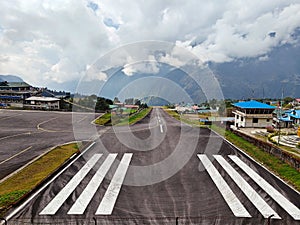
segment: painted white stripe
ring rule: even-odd
[[[202,155],[198,154],[198,157],[201,161],[210,176],[218,189],[226,202],[233,213],[236,217],[248,217],[250,218],[251,216],[236,196],[232,191],[226,182],[219,173],[218,171],[213,165],[206,155]]]
[[[281,219],[281,217],[269,206],[255,190],[251,187],[235,169],[220,155],[214,155],[215,158],[232,179],[244,193],[247,197],[263,216],[264,218],[268,218],[269,216],[274,215],[272,218],[277,219]]]
[[[32,195],[22,204],[17,208],[15,209],[17,210],[12,211],[12,213],[7,216],[6,219],[8,221],[25,207],[33,199],[38,195],[47,187],[53,182],[64,172],[76,161],[81,157],[95,145],[95,142],[93,142],[82,152],[72,161],[66,166],[57,174],[55,176]],[[1,225],[1,221],[0,223]]]
[[[55,197],[55,198],[51,200],[49,204],[40,212],[40,215],[54,215],[58,210],[61,206],[76,188],[79,184],[89,172],[100,158],[103,154],[95,154],[77,173],[67,184]]]
[[[161,123],[160,126],[160,132],[163,133],[163,128]]]
[[[132,157],[132,153],[125,153],[113,177],[98,208],[96,212],[96,215],[111,215],[118,196],[128,168]]]
[[[109,154],[105,160],[84,190],[71,208],[68,213],[69,214],[83,214],[88,205],[95,194],[97,190],[101,184],[106,174],[109,170],[117,155],[118,154]]]
[[[266,181],[258,174],[254,171],[246,164],[240,159],[236,156],[229,156],[237,165],[255,181],[258,185],[276,201],[288,214],[296,220],[300,220],[300,212],[299,208],[298,208],[287,199],[278,191]]]

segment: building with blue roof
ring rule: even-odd
[[[233,104],[233,105],[235,109],[233,113],[235,116],[235,126],[239,128],[240,127],[247,127],[264,128],[272,125],[273,114],[272,116],[272,114],[276,107],[263,103],[253,100],[249,101],[246,101],[240,102]]]
[[[276,116],[274,119],[274,121],[277,127],[278,127],[280,123],[280,127],[284,127],[287,128],[291,127],[295,124],[300,124],[300,110],[290,109],[292,110],[281,111],[279,114],[277,111]]]

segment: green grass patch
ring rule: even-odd
[[[79,147],[77,143],[74,143],[60,146],[52,150],[35,161],[17,173],[7,179],[0,184],[0,216],[3,216],[6,211],[15,203],[32,190],[39,184],[55,171],[75,153],[78,152]]]
[[[110,113],[106,113],[99,117],[94,121],[95,124],[100,125],[105,125],[110,123],[111,119],[111,113],[109,112]]]
[[[280,159],[275,156],[272,155],[242,138],[235,134],[229,131],[225,131],[225,138],[236,146],[244,151],[256,160],[261,163],[274,173],[290,184],[294,187],[299,191],[300,191],[300,173],[294,168]],[[221,128],[215,126],[210,127],[216,132],[220,131]]]
[[[124,125],[131,125],[136,123],[144,118],[151,112],[152,108],[153,107],[148,107],[150,108],[146,108],[139,111],[137,111],[133,114],[124,118],[125,119],[121,119],[111,120],[113,121],[113,125],[121,126]]]
[[[115,125],[121,126],[124,125],[131,125],[137,122],[142,119],[149,114],[152,108],[145,108],[147,109],[138,110],[134,109],[130,109],[122,111],[122,114],[117,114],[119,115],[108,113],[106,113],[99,117],[94,121],[95,124],[100,125],[110,125],[108,126]]]
[[[188,117],[183,114],[184,115],[180,115],[177,111],[165,109],[164,107],[165,112],[166,112],[171,116],[179,121],[180,121],[187,124],[198,127],[207,128],[207,126],[202,123],[198,120],[193,119],[193,120],[188,118]]]

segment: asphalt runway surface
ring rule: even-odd
[[[72,113],[66,112],[33,111],[10,110],[0,110],[0,165],[1,171],[0,176],[0,180],[4,178],[13,172],[25,165],[36,157],[46,152],[52,147],[69,142],[74,141]],[[76,125],[77,126],[84,124],[91,126],[90,122],[89,115],[85,113],[78,113]],[[82,140],[91,138],[89,135],[83,135]]]
[[[154,109],[151,114],[141,122],[130,127],[113,127],[100,134],[88,148],[43,187],[33,195],[18,208],[10,212],[8,219],[9,224],[268,224],[268,218],[272,215],[271,224],[300,224],[300,194],[228,143],[219,136],[207,129],[195,128],[182,124],[169,116],[161,109]]]

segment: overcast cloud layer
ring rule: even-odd
[[[147,40],[169,41],[188,49],[198,56],[203,61],[226,62],[245,57],[253,57],[268,61],[268,54],[273,48],[286,44],[298,45],[294,34],[300,27],[300,1],[274,0],[270,1],[254,0],[233,0],[229,1],[221,0],[204,1],[194,0],[185,1],[181,0],[150,0],[146,1],[136,0],[96,0],[92,1],[78,0],[1,0],[0,4],[0,74],[17,74],[30,83],[37,86],[46,86],[50,84],[77,81],[98,58],[109,51],[125,44]],[[124,72],[130,75],[134,74],[135,69],[129,67],[125,67]],[[106,79],[104,74],[90,78],[93,79]]]

